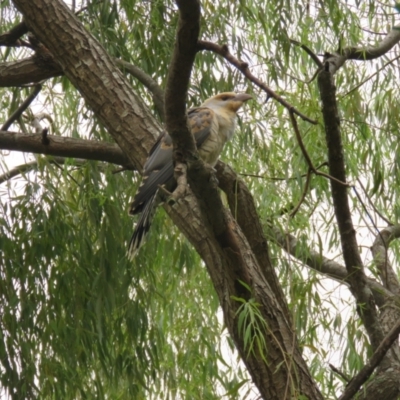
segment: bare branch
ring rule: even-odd
[[[389,65],[395,61],[399,59],[400,59],[400,55],[399,55],[386,63],[375,72],[367,78],[357,85],[340,97],[340,99],[344,98],[345,97],[353,92],[359,88],[374,77],[375,76],[377,75]]]
[[[22,36],[28,32],[28,29],[24,21],[22,21],[7,32],[4,33],[0,35],[0,46],[18,46],[21,44],[19,40]]]
[[[362,47],[359,48],[353,47],[346,48],[336,52],[325,54],[324,61],[329,63],[329,71],[333,74],[348,60],[354,60],[363,61],[372,60],[381,57],[394,47],[400,40],[400,32],[399,27],[394,27],[386,36],[386,37],[374,46]]]
[[[302,48],[308,54],[318,67],[320,69],[324,68],[323,67],[323,63],[322,62],[314,52],[305,45],[296,40],[290,39],[290,43],[291,43]]]
[[[39,84],[34,87],[34,88],[31,93],[19,107],[13,113],[0,129],[0,131],[7,131],[14,121],[16,121],[29,106],[39,93],[43,87]]]
[[[170,65],[165,94],[165,101],[166,129],[173,139],[175,150],[175,155],[179,153],[183,155],[184,159],[191,158],[196,151],[194,139],[190,133],[187,125],[186,110],[187,93],[189,85],[190,77],[196,53],[196,48],[198,37],[200,30],[200,5],[198,0],[193,0],[187,1],[181,0],[177,0],[177,4],[179,9],[179,19],[174,49]]]
[[[47,62],[45,67],[38,64],[38,59],[35,57],[31,57],[22,60],[0,63],[0,87],[10,87],[21,86],[42,81],[49,78],[63,75],[62,71],[59,65],[51,61]]]
[[[368,200],[369,203],[372,207],[375,213],[384,221],[390,226],[394,225],[391,221],[386,218],[376,207],[374,203],[369,196],[366,189],[363,184],[361,180],[358,177],[357,180],[358,183],[361,187],[364,193],[364,194]]]
[[[378,269],[383,283],[390,291],[399,296],[400,294],[400,284],[396,273],[393,269],[389,260],[387,252],[389,245],[394,239],[400,238],[400,225],[390,226],[380,231],[376,238],[372,247],[371,248],[375,263]]]
[[[304,115],[261,81],[257,78],[250,72],[248,64],[236,58],[230,53],[228,48],[226,45],[220,46],[212,42],[200,40],[198,42],[198,50],[208,50],[220,55],[224,58],[231,64],[241,71],[244,76],[268,94],[268,96],[273,98],[290,111],[294,113],[304,120],[313,124],[317,124],[317,122]]]
[[[289,113],[292,124],[293,127],[295,132],[296,138],[301,150],[303,155],[306,160],[310,170],[315,174],[318,175],[323,176],[331,180],[333,180],[340,184],[344,186],[351,186],[346,183],[330,175],[317,170],[314,166],[301,138],[300,131],[299,131],[296,119],[292,110],[290,110]]]
[[[1,184],[15,177],[30,171],[37,169],[39,163],[38,159],[30,162],[17,166],[6,172],[2,175],[0,175],[0,184]],[[56,164],[61,165],[71,161],[70,159],[63,157],[48,157],[45,161],[51,164]],[[84,159],[79,159],[75,158],[71,164],[78,166],[84,165],[88,161]],[[99,169],[103,168],[99,165],[98,165]]]
[[[42,134],[28,134],[4,131],[0,131],[0,149],[28,152],[42,154],[65,157],[102,161],[124,166],[134,169],[128,158],[116,144],[56,136],[46,136],[50,143],[47,146],[42,143]]]
[[[292,256],[308,267],[329,277],[343,284],[350,285],[349,278],[346,268],[342,265],[325,257],[319,252],[303,246],[299,247],[297,238],[292,234],[282,232],[278,229],[270,225],[271,236],[269,238],[280,247]],[[386,304],[387,299],[393,299],[394,295],[377,281],[367,277],[366,280],[369,287],[372,291],[376,302],[380,307]]]
[[[304,201],[308,191],[311,179],[311,175],[312,171],[310,167],[307,173],[307,177],[303,192],[300,200],[296,207],[291,211],[290,216],[292,218],[295,216]]]
[[[380,364],[387,352],[396,340],[397,340],[400,333],[400,321],[398,321],[382,341],[379,345],[370,359],[366,364],[359,372],[350,382],[343,393],[339,398],[339,400],[351,400],[357,392],[364,382],[366,382],[376,367]]]
[[[351,381],[350,380],[350,378],[345,374],[337,368],[332,364],[329,364],[329,366],[332,370],[334,372],[340,376],[341,378],[347,382]]]
[[[157,82],[142,70],[132,64],[120,59],[114,59],[114,60],[121,70],[130,73],[134,77],[140,82],[151,92],[155,106],[162,120],[166,119],[165,118],[164,113],[164,92]]]
[[[380,326],[376,308],[373,299],[372,294],[368,287],[363,265],[360,254],[356,237],[356,232],[354,228],[348,199],[347,188],[336,181],[331,180],[331,190],[334,206],[336,218],[338,225],[345,264],[348,272],[348,280],[350,284],[350,288],[357,301],[359,314],[362,319],[370,338],[373,350],[377,348],[383,338],[383,333]],[[329,169],[330,175],[342,182],[346,182],[346,176],[343,147],[341,138],[340,123],[336,99],[336,90],[333,80],[333,75],[327,71],[321,71],[318,77],[318,83],[322,104],[322,114],[323,114],[328,152]]]
[[[341,51],[346,57],[348,59],[365,61],[363,60],[372,60],[381,57],[394,47],[400,40],[400,27],[396,26],[386,35],[386,37],[379,42],[374,46],[363,47],[359,48],[348,48]]]

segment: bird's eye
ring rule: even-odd
[[[222,99],[224,101],[226,101],[231,97],[227,96],[223,96]]]

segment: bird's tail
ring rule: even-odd
[[[129,244],[128,253],[128,257],[132,260],[135,256],[140,247],[143,243],[145,237],[149,230],[157,207],[159,203],[158,194],[158,189],[146,202],[143,208],[139,219],[136,225]]]

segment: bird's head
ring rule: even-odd
[[[216,95],[206,100],[202,105],[203,107],[207,107],[217,111],[220,110],[231,111],[229,112],[235,113],[239,110],[243,103],[253,98],[251,96],[245,93],[224,92]]]

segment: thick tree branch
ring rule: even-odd
[[[228,217],[218,192],[217,182],[213,178],[213,171],[195,156],[197,152],[193,137],[189,132],[186,115],[186,100],[192,68],[197,51],[197,43],[200,27],[200,3],[196,0],[187,1],[177,0],[180,13],[174,50],[171,62],[167,81],[165,102],[166,110],[166,127],[174,142],[175,150],[175,157],[178,162],[189,162],[188,179],[190,186],[199,202],[200,208],[204,214],[211,230],[223,248],[228,248],[235,252],[238,259],[242,256],[233,237],[232,228],[228,223]],[[248,283],[248,277],[244,268],[245,263],[238,261],[238,268],[234,268],[238,274],[236,278]]]
[[[31,57],[21,60],[3,63],[0,63],[0,87],[10,87],[21,86],[37,82],[54,77],[64,75],[59,65],[51,61],[47,62],[45,66],[39,64],[36,56]]]
[[[347,191],[347,187],[331,179],[331,190],[335,213],[339,231],[345,264],[349,277],[350,289],[355,297],[357,302],[359,312],[368,333],[373,349],[377,349],[383,338],[383,334],[379,325],[379,321],[372,294],[368,287],[356,238],[356,233],[352,221],[352,217],[349,205]],[[330,175],[342,182],[346,182],[346,177],[343,148],[341,139],[340,122],[336,99],[336,89],[333,82],[333,75],[327,71],[321,71],[318,76],[318,83],[322,104],[322,108],[328,151],[328,158]]]
[[[366,382],[375,369],[382,361],[387,352],[396,340],[397,340],[400,333],[400,321],[398,321],[382,341],[379,345],[370,359],[366,364],[359,372],[350,382],[343,393],[339,398],[339,400],[351,400],[356,393],[362,385],[362,384]]]
[[[99,43],[92,36],[87,34],[86,30],[77,18],[62,1],[42,0],[33,2],[25,0],[15,0],[14,3],[24,15],[26,24],[40,42],[42,42],[61,66],[65,74],[77,88],[100,120],[135,166],[139,170],[153,141],[149,136],[149,131],[154,138],[158,136],[160,128],[149,111],[133,91],[122,73],[116,69],[114,63]],[[97,94],[103,91],[109,91],[109,102],[104,102],[103,97]],[[95,69],[94,65],[93,54],[97,55]],[[57,35],[47,33],[57,31]]]
[[[253,197],[245,183],[236,173],[231,167],[219,160],[215,167],[216,169],[220,187],[226,194],[231,212],[245,235],[253,252],[257,259],[258,263],[265,278],[268,282],[274,294],[282,306],[284,312],[288,321],[291,321],[292,317],[287,306],[286,300],[274,268],[270,260],[268,245]]]
[[[241,252],[243,253],[252,286],[251,296],[260,304],[260,310],[267,322],[266,342],[265,355],[270,362],[264,362],[261,356],[243,350],[243,338],[238,331],[235,315],[237,315],[238,303],[234,301],[233,296],[237,296],[237,271],[240,260],[235,253],[229,256],[229,249],[222,249],[218,242],[195,222],[202,219],[198,200],[190,193],[179,200],[179,205],[184,207],[185,213],[177,213],[175,204],[172,208],[166,204],[167,209],[184,234],[193,241],[195,248],[203,257],[219,297],[228,329],[239,350],[248,369],[258,387],[264,399],[277,400],[282,400],[282,388],[288,380],[298,387],[297,393],[305,393],[309,399],[323,399],[312,380],[301,356],[292,330],[291,317],[287,318],[285,310],[287,306],[284,297],[277,297],[271,287],[270,283],[277,282],[275,272],[271,266],[271,275],[266,279],[266,273],[260,269],[254,256],[254,252],[248,247],[246,239],[230,214],[227,214],[228,223],[239,239]],[[266,243],[261,237],[257,242],[253,241],[254,248],[261,254],[266,251]],[[279,369],[275,369],[277,359],[279,362]],[[268,257],[263,264],[269,264]]]
[[[393,293],[399,296],[400,294],[400,284],[395,271],[394,271],[388,258],[388,249],[391,242],[395,239],[400,238],[400,225],[390,226],[380,231],[375,240],[373,245],[371,249],[374,259],[376,265],[380,274],[383,285],[389,289]]]
[[[313,124],[317,124],[317,122],[311,119],[299,111],[266,85],[262,81],[257,78],[251,73],[249,68],[248,63],[242,61],[234,57],[229,51],[228,47],[225,45],[221,46],[212,42],[200,40],[198,42],[198,51],[204,50],[211,51],[222,56],[224,58],[231,64],[237,68],[244,76],[265,92],[266,92],[269,97],[273,98],[290,111],[297,115],[304,120]]]
[[[85,159],[90,160],[95,160],[113,163],[119,165],[132,169],[134,169],[128,158],[116,144],[110,143],[92,141],[81,139],[47,135],[47,137],[50,142],[48,145],[42,144],[42,134],[28,134],[5,131],[0,131],[0,149],[26,152],[56,156]]]
[[[329,62],[329,70],[332,74],[336,73],[338,69],[340,69],[347,60],[356,60],[361,61],[372,60],[381,57],[393,48],[400,40],[400,32],[399,27],[394,27],[385,37],[384,39],[379,42],[374,46],[360,47],[359,48],[353,47],[342,49],[336,52],[325,54],[324,61]]]
[[[278,229],[270,225],[271,238],[277,245],[308,267],[329,277],[341,283],[350,284],[348,280],[349,276],[345,267],[339,263],[322,256],[321,253],[308,248],[304,248],[304,246],[299,246],[297,238],[289,233],[283,233]],[[376,302],[380,307],[386,304],[387,299],[394,299],[395,295],[375,280],[367,276],[366,281],[373,293]]]
[[[4,33],[0,35],[0,46],[16,46],[20,45],[19,41],[18,41],[22,36],[28,32],[28,29],[24,21],[22,21],[7,32]]]
[[[38,62],[38,58],[35,56],[26,59],[4,63],[0,63],[0,87],[7,87],[22,86],[63,75],[63,73],[59,65],[52,60],[47,60],[45,64]],[[137,67],[121,59],[113,58],[114,62],[118,65],[121,70],[127,72],[133,76],[149,90],[152,96],[157,111],[162,119],[164,119],[164,92],[154,79]]]
[[[165,100],[166,129],[173,139],[175,150],[175,154],[180,153],[186,159],[192,158],[196,151],[194,139],[190,133],[188,128],[186,114],[186,107],[187,95],[192,68],[196,54],[196,48],[198,37],[200,30],[200,5],[198,0],[189,0],[191,1],[178,0],[177,3],[179,10],[179,19],[174,50],[170,64],[168,77],[166,85]]]

